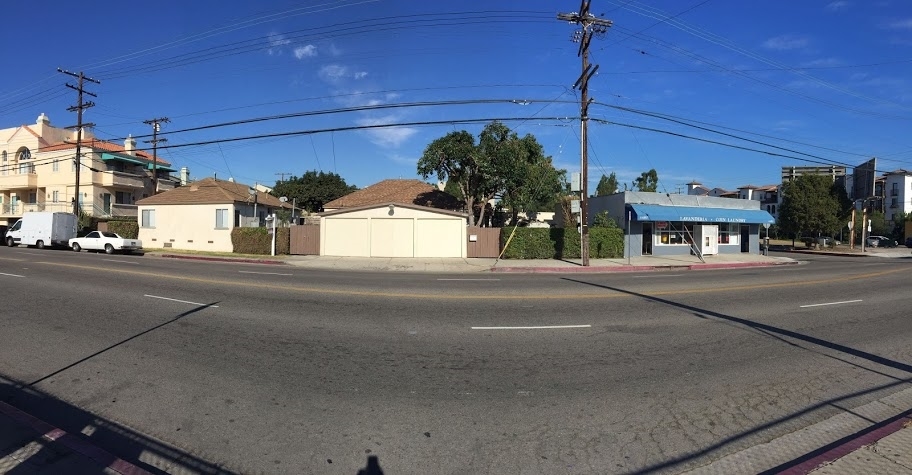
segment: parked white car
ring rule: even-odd
[[[142,244],[140,240],[134,239],[126,239],[113,232],[92,231],[83,237],[69,239],[69,247],[74,251],[78,252],[84,249],[91,251],[103,251],[110,255],[116,252],[133,252],[142,250]]]

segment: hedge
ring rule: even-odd
[[[580,234],[575,228],[538,228],[518,227],[512,239],[504,252],[504,258],[513,259],[563,259],[580,257]],[[589,228],[589,246],[591,258],[616,258],[623,257],[624,245],[623,230],[616,228]],[[501,243],[506,244],[514,228],[509,227],[501,229]]]
[[[119,220],[113,220],[107,222],[108,231],[116,233],[122,237],[128,239],[137,239],[139,228],[137,221]]]
[[[271,248],[272,238],[267,227],[237,227],[232,229],[231,236],[234,253],[246,254],[267,255],[271,255]],[[290,228],[276,228],[276,254],[290,254]]]

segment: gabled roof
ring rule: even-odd
[[[141,206],[156,205],[216,204],[254,203],[253,195],[248,192],[252,188],[245,184],[221,180],[213,178],[207,178],[187,185],[175,188],[137,201],[136,204]],[[257,204],[273,207],[291,207],[274,196],[257,191],[256,200]]]
[[[468,215],[462,212],[446,210],[437,208],[405,203],[398,203],[388,202],[347,208],[343,208],[325,212],[319,214],[323,217],[355,212],[370,209],[381,208],[391,206],[422,211],[426,211],[451,216],[465,217]]]
[[[395,204],[410,204],[448,210],[459,210],[463,207],[458,199],[448,193],[441,191],[434,186],[416,179],[388,179],[341,197],[323,205],[324,209],[328,210],[394,203]]]
[[[11,134],[7,140],[7,142],[11,141],[20,131],[24,130],[28,132],[33,136],[38,139],[40,144],[47,144],[47,141],[37,133],[28,126],[26,125],[21,125]]]
[[[123,146],[111,142],[99,140],[82,140],[81,146],[110,152],[121,153],[129,153]],[[45,147],[40,150],[41,152],[66,150],[75,148],[76,142],[65,142]],[[152,155],[142,151],[136,150],[134,155],[150,162],[154,161]],[[156,163],[165,166],[171,166],[170,162],[164,160],[160,157],[156,157]]]

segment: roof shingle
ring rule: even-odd
[[[202,180],[148,197],[137,201],[136,204],[141,206],[154,205],[210,204],[223,204],[240,202],[253,203],[253,196],[248,191],[253,188],[245,184],[220,180],[213,178],[207,178]],[[287,203],[283,203],[276,197],[263,192],[256,191],[256,200],[258,204],[275,207],[290,207]]]
[[[392,203],[411,204],[447,210],[461,210],[463,206],[461,202],[455,197],[438,189],[434,186],[416,179],[387,179],[339,198],[323,205],[324,209],[329,210]]]

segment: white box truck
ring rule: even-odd
[[[75,214],[64,212],[27,212],[7,232],[5,238],[6,244],[11,247],[19,244],[41,248],[50,247],[68,247],[69,239],[77,237],[78,218]]]

